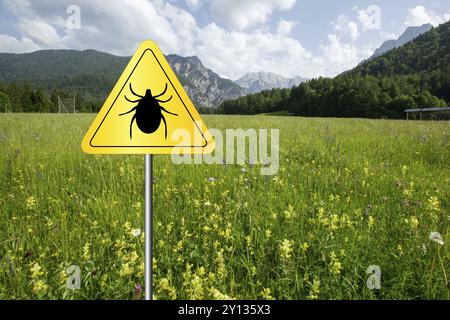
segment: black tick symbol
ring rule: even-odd
[[[163,120],[165,127],[165,139],[167,139],[167,123],[162,111],[172,115],[178,116],[179,115],[168,111],[159,104],[161,103],[165,103],[171,100],[173,96],[171,96],[166,100],[157,99],[167,92],[167,82],[162,93],[152,97],[151,89],[147,89],[144,96],[134,93],[130,82],[129,86],[131,93],[135,96],[141,98],[136,100],[130,100],[125,96],[126,100],[132,103],[137,103],[137,106],[134,107],[129,111],[118,115],[121,116],[135,111],[130,124],[130,139],[132,139],[132,126],[135,119],[139,129],[144,133],[149,134],[155,132],[158,128]]]

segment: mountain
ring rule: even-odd
[[[48,91],[58,89],[85,96],[93,97],[98,100],[103,100],[110,91],[123,70],[129,61],[131,57],[122,57],[92,50],[79,51],[75,50],[43,50],[25,54],[0,54],[0,81],[7,82],[25,82],[34,87],[38,87]],[[246,91],[230,80],[222,78],[212,71],[204,67],[201,61],[196,57],[183,57],[175,55],[168,55],[167,59],[190,97],[199,107],[210,108],[215,107],[225,100],[239,97]]]
[[[418,75],[424,78],[424,79],[436,73],[450,73],[450,21],[449,21],[417,37],[413,40],[400,47],[389,51],[382,55],[360,65],[347,73],[352,76],[369,76],[367,75],[390,77],[410,75]],[[427,87],[424,82],[421,86],[425,88]]]
[[[213,107],[217,106],[222,102],[226,100],[236,98],[245,94],[245,90],[231,80],[222,78],[209,69],[205,68],[199,58],[195,56],[186,58],[176,55],[168,55],[166,58],[174,71],[183,85],[188,95],[200,105],[206,107]]]
[[[288,111],[292,114],[303,116],[336,117],[392,118],[400,119],[405,117],[404,109],[420,108],[445,107],[450,104],[450,22],[447,22],[417,37],[398,48],[393,49],[371,60],[365,61],[355,68],[333,78],[318,78],[303,83],[291,89],[281,89],[251,94],[237,99],[223,102],[218,110],[223,113],[230,114],[256,114],[265,112]]]
[[[434,27],[430,24],[425,24],[421,26],[408,27],[402,35],[398,39],[394,40],[388,40],[383,43],[374,53],[368,60],[372,60],[377,57],[395,48],[400,47],[409,42],[413,40],[419,36],[431,30]]]
[[[307,79],[300,77],[291,78],[287,78],[277,74],[269,72],[249,72],[239,79],[235,81],[238,85],[246,89],[250,93],[254,93],[275,88],[290,88],[299,84],[307,80]]]

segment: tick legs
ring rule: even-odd
[[[164,94],[167,90],[168,85],[167,84],[166,82],[165,87],[162,93],[158,95],[154,96],[154,98],[157,98],[163,95],[164,95]]]
[[[130,139],[132,139],[132,126],[134,121],[136,117],[136,115],[134,115],[131,121],[130,128]]]
[[[164,123],[165,127],[165,139],[167,139],[167,124],[165,118],[163,114],[161,114],[161,117]]]
[[[133,123],[136,118],[136,114],[134,114],[131,121],[130,126],[130,139],[132,139],[132,127]],[[120,114],[118,115],[120,116],[128,114],[136,110],[137,107],[135,107],[130,110],[130,111]]]
[[[132,112],[136,110],[137,107],[132,108],[130,111],[120,114],[118,115],[120,116],[125,115]]]
[[[140,95],[135,93],[132,88],[131,81],[129,84],[130,92],[131,90],[132,94],[138,97],[142,98],[144,97]]]
[[[125,99],[130,102],[132,103],[136,103],[140,101],[140,99],[136,100],[131,100],[125,96]]]
[[[169,114],[173,115],[178,116],[178,114],[173,113],[166,110],[164,107],[160,106],[161,110]]]
[[[161,103],[165,103],[171,100],[172,98],[172,96],[171,96],[166,100],[161,100],[157,99],[157,101]]]

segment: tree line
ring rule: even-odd
[[[102,100],[89,93],[82,94],[73,92],[66,90],[52,89],[54,90],[46,90],[39,88],[34,88],[26,83],[20,83],[12,82],[10,83],[0,82],[0,112],[38,112],[47,113],[58,112],[58,96],[62,98],[76,97],[76,110],[79,112],[98,112],[101,105]]]
[[[418,76],[381,77],[369,76],[360,77],[344,76],[333,79],[325,78],[314,79],[291,89],[273,89],[223,102],[217,111],[226,114],[256,114],[280,111],[288,111],[293,114],[303,116],[332,117],[344,117],[389,118],[396,119],[405,117],[404,109],[417,108],[446,107],[449,101],[447,96],[450,91],[450,74],[435,73],[435,77],[426,80]]]

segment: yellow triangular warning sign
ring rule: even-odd
[[[214,141],[196,109],[184,90],[159,48],[154,42],[147,40],[142,43],[123,72],[82,141],[82,148],[86,153],[101,154],[136,154],[205,153],[213,152],[214,146]]]

